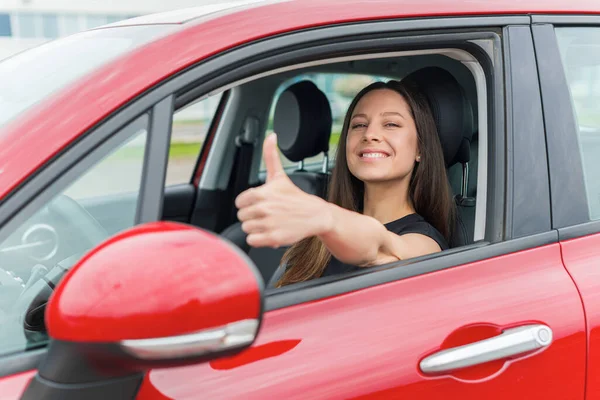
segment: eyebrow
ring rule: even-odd
[[[396,115],[394,116],[399,116],[404,119],[406,119],[401,113],[397,112],[386,112],[379,114],[384,117],[387,116]],[[357,114],[353,116],[352,117],[351,119],[357,118],[358,117],[367,118],[367,115],[365,114]]]
[[[386,117],[387,116],[394,115],[402,117],[404,120],[405,118],[401,113],[397,112],[385,112],[380,115]]]

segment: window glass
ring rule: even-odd
[[[19,36],[23,38],[33,38],[38,37],[36,28],[37,22],[39,15],[32,14],[26,13],[18,14],[17,18],[18,22],[19,30]]]
[[[42,33],[45,38],[53,39],[59,37],[58,30],[58,20],[57,15],[53,14],[43,14],[42,17]]]
[[[600,219],[600,28],[556,28],[563,63],[569,85],[573,108],[578,124],[578,136],[583,165],[584,175],[589,208],[590,218],[594,220]]]
[[[0,36],[10,37],[12,34],[10,15],[6,14],[0,14]]]
[[[175,112],[173,119],[173,123],[169,157],[165,182],[167,186],[176,184],[189,183],[192,177],[200,151],[209,128],[218,107],[222,95],[218,94],[204,99],[191,104]]]
[[[85,254],[102,240],[119,231],[134,225],[138,197],[140,190],[148,118],[144,116],[126,128],[129,139],[110,154],[89,168],[65,189],[51,188],[47,190],[58,193],[28,219],[17,227],[6,226],[11,232],[0,232],[3,239],[0,243],[0,356],[11,353],[44,346],[48,339],[44,329],[43,308],[36,310],[36,306],[43,305],[50,291],[47,286],[47,281],[57,284],[67,270]]]
[[[173,29],[170,25],[155,25],[151,26],[134,26],[84,32],[47,43],[0,61],[0,126],[43,99],[113,59],[144,44]]]
[[[311,81],[325,94],[329,101],[332,113],[333,122],[329,150],[329,160],[333,161],[336,153],[345,114],[354,96],[363,88],[369,84],[376,81],[386,81],[390,78],[374,76],[353,74],[305,74],[299,75],[281,85],[275,94],[271,109],[267,134],[271,133],[273,128],[273,117],[276,104],[281,93],[290,86],[300,81],[307,80]],[[304,160],[305,165],[316,164],[322,164],[324,156],[323,154]],[[281,154],[282,163],[284,167],[289,167],[297,164],[287,159]],[[260,171],[265,171],[264,161],[261,161]]]

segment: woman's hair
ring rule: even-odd
[[[421,159],[414,167],[409,186],[409,197],[416,212],[432,225],[449,241],[454,220],[454,206],[446,172],[443,152],[432,113],[428,102],[416,86],[397,81],[374,82],[361,90],[352,101],[345,117],[328,192],[328,201],[351,211],[362,212],[363,205],[364,183],[352,175],[348,167],[346,153],[346,140],[353,112],[360,99],[366,94],[374,90],[383,89],[393,90],[401,95],[407,103],[416,126],[418,143]],[[331,258],[331,253],[318,237],[310,237],[300,241],[287,250],[282,259],[287,268],[276,286],[279,287],[320,277]]]

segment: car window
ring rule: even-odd
[[[32,216],[17,226],[9,225],[1,232],[3,240],[0,244],[0,356],[46,345],[43,314],[45,302],[51,292],[50,286],[57,284],[65,273],[83,254],[114,233],[134,225],[143,168],[148,118],[144,116],[125,128],[121,133],[127,136],[127,140],[103,158],[81,173],[66,188],[60,189],[55,185],[46,190],[53,194],[51,199],[34,212]]]
[[[595,220],[600,219],[600,28],[588,27],[582,28],[556,28],[561,55],[569,86],[572,104],[578,125],[578,134],[579,146],[582,158],[584,175],[589,209],[590,219]]]
[[[96,30],[80,33],[41,45],[8,58],[0,62],[0,126],[57,91],[64,88],[73,82],[110,61],[145,44],[174,29],[171,25],[153,25],[151,26],[135,26]]]
[[[172,134],[165,182],[166,186],[180,184],[189,183],[193,175],[197,160],[209,128],[218,107],[222,94],[219,94],[202,99],[176,111],[173,116]]]
[[[386,81],[390,79],[385,77],[356,74],[349,74],[315,73],[313,74],[301,74],[287,81],[279,87],[275,94],[271,109],[267,134],[273,132],[273,119],[275,107],[282,92],[290,86],[300,81],[307,80],[312,82],[325,94],[329,101],[332,113],[332,118],[333,122],[329,150],[329,159],[331,163],[335,158],[336,153],[346,111],[355,95],[363,88],[369,84],[376,81]],[[322,164],[325,155],[321,154],[304,160],[305,166],[313,164]],[[281,155],[282,163],[284,167],[290,167],[297,164]],[[261,162],[260,172],[265,172],[265,167],[264,162]]]

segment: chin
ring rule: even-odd
[[[378,183],[389,182],[395,180],[394,178],[386,175],[369,173],[365,173],[363,174],[355,174],[354,176],[361,181],[366,184]]]

